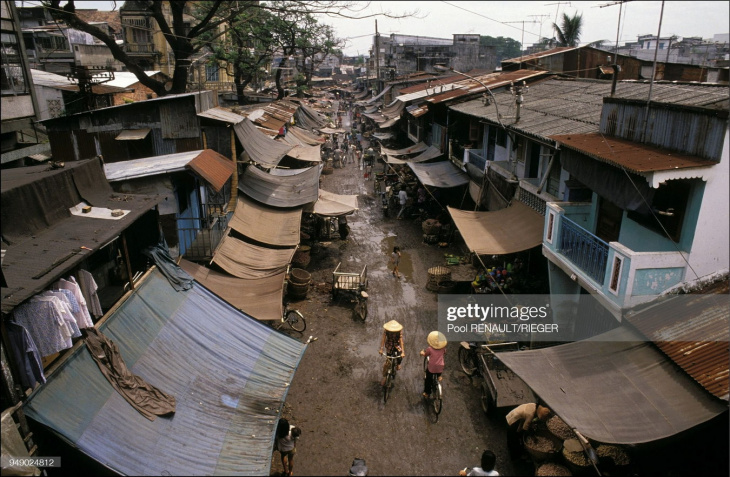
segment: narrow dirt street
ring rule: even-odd
[[[445,248],[423,243],[420,221],[385,219],[373,193],[373,181],[365,179],[355,164],[322,177],[321,189],[340,194],[357,194],[360,210],[348,218],[352,231],[346,242],[336,239],[313,247],[310,264],[305,268],[312,274],[313,284],[306,299],[289,305],[302,311],[309,324],[302,337],[291,331],[282,330],[304,342],[310,335],[317,338],[305,352],[289,392],[282,415],[304,430],[297,449],[293,475],[346,475],[354,457],[366,459],[370,475],[457,475],[460,468],[477,466],[483,449],[489,448],[497,454],[497,470],[503,475],[532,475],[532,466],[515,467],[506,456],[504,412],[484,416],[479,403],[479,382],[471,382],[460,370],[457,357],[459,343],[448,343],[444,375],[444,405],[438,423],[422,398],[423,382],[422,359],[418,353],[425,348],[428,333],[437,328],[437,294],[426,289],[429,268],[445,264],[444,253],[463,254],[459,241]],[[383,359],[377,352],[384,324],[393,318],[403,324],[406,356],[389,400],[384,404],[380,382]],[[365,323],[354,320],[350,300],[342,297],[333,303],[331,294],[332,272],[340,261],[344,271],[359,271],[367,263],[369,278],[369,316]],[[401,279],[394,278],[388,267],[389,255],[396,244],[402,249]],[[272,456],[272,474],[278,474],[282,469],[278,451]]]

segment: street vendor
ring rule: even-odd
[[[508,425],[507,440],[508,450],[512,461],[520,458],[522,447],[521,442],[521,438],[524,432],[529,431],[535,419],[545,421],[549,416],[551,412],[549,408],[533,403],[529,403],[518,406],[506,415],[506,420]]]

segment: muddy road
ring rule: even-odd
[[[429,268],[445,264],[444,253],[461,255],[466,248],[458,241],[445,249],[423,243],[420,220],[385,218],[373,192],[373,181],[365,179],[355,164],[323,176],[321,188],[339,194],[357,194],[360,210],[348,218],[352,231],[347,241],[336,239],[313,246],[309,265],[305,269],[312,274],[313,284],[306,299],[291,302],[291,307],[299,309],[306,317],[308,326],[303,336],[291,331],[281,330],[304,342],[310,335],[318,338],[308,346],[288,393],[283,415],[304,431],[297,447],[294,475],[346,475],[354,457],[365,458],[371,475],[457,475],[460,468],[477,466],[483,449],[489,448],[497,454],[496,469],[503,475],[533,475],[533,466],[520,462],[512,464],[507,456],[504,414],[498,411],[485,417],[479,403],[479,381],[472,381],[460,371],[457,356],[459,343],[448,343],[443,383],[444,393],[443,410],[437,422],[421,396],[423,385],[422,359],[418,353],[425,348],[428,333],[437,328],[437,294],[426,289]],[[384,404],[380,383],[383,358],[377,353],[384,324],[393,318],[403,324],[406,356],[388,402]],[[330,290],[333,271],[340,261],[344,271],[359,271],[367,263],[369,278],[369,316],[365,323],[354,320],[350,300],[343,297],[333,302]],[[388,267],[389,256],[395,244],[402,249],[401,279],[394,277]],[[279,454],[272,456],[272,475],[282,471]]]

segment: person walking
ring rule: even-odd
[[[398,194],[399,201],[401,208],[397,216],[398,220],[402,219],[401,215],[402,215],[406,208],[407,203],[408,199],[407,193],[405,190],[405,188],[401,188],[401,189]]]
[[[401,276],[398,269],[399,264],[401,256],[400,248],[397,246],[395,246],[391,255],[390,262],[393,266],[392,274],[398,278],[402,277]]]
[[[420,351],[420,355],[429,357],[427,369],[425,375],[423,397],[427,399],[431,394],[432,390],[433,378],[434,374],[440,382],[442,380],[441,375],[443,371],[445,362],[444,358],[446,350],[447,341],[445,336],[440,331],[432,331],[427,338],[428,348]]]

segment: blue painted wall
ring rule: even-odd
[[[647,295],[657,295],[669,288],[681,282],[684,276],[685,269],[682,267],[680,268],[648,269],[638,269],[635,273],[633,289],[632,295],[636,296]]]

